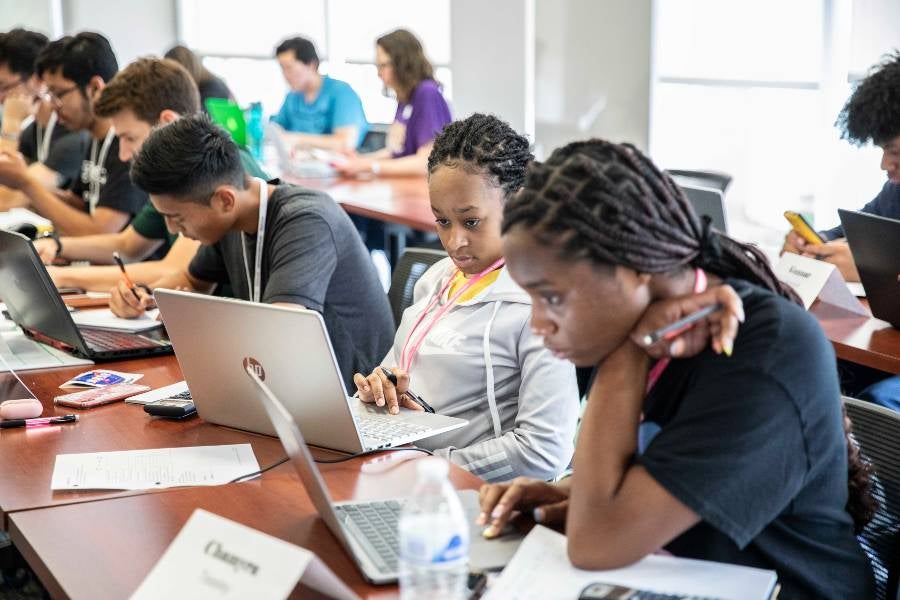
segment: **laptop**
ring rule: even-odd
[[[114,331],[97,327],[79,326],[75,323],[33,245],[25,236],[14,232],[0,231],[0,295],[12,320],[29,336],[38,341],[69,352],[81,357],[100,361],[167,354],[173,352],[162,327],[142,332]]]
[[[839,216],[873,315],[878,318],[888,322],[896,328],[900,328],[900,220],[898,220],[862,212],[839,209]]]
[[[247,147],[247,126],[243,110],[235,103],[227,99],[215,98],[208,98],[205,102],[206,109],[212,121],[223,128],[231,134],[233,140],[239,147]]]
[[[332,164],[336,162],[345,161],[346,157],[320,149],[305,150],[296,156],[291,153],[288,141],[285,136],[285,130],[275,122],[269,122],[266,126],[266,139],[271,141],[275,148],[279,166],[283,174],[300,178],[324,178],[336,176],[336,172]]]
[[[710,218],[712,226],[723,233],[727,233],[727,225],[724,202],[724,195],[720,190],[696,185],[691,185],[681,182],[676,176],[675,181],[685,194],[698,216],[706,215]]]
[[[399,517],[406,498],[393,498],[371,501],[333,502],[300,431],[287,409],[260,378],[251,366],[245,372],[253,386],[255,399],[264,409],[275,429],[315,508],[333,534],[352,558],[367,581],[376,584],[395,583],[399,574]],[[506,565],[515,553],[523,536],[514,532],[493,540],[484,540],[480,529],[474,522],[480,511],[478,493],[473,490],[463,490],[458,492],[470,529],[469,572],[481,572],[499,569]]]
[[[401,445],[463,427],[468,420],[404,409],[397,415],[390,415],[383,409],[348,396],[323,319],[318,312],[170,290],[158,290],[154,293],[199,416],[208,422],[275,437],[276,431],[261,404],[255,401],[254,386],[243,373],[241,365],[252,364],[287,404],[291,415],[303,430],[310,444],[349,453]]]

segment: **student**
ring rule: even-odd
[[[58,123],[58,116],[49,102],[43,99],[44,85],[37,73],[35,65],[42,52],[45,56],[61,49],[62,44],[56,41],[48,51],[48,40],[43,34],[22,29],[14,29],[0,38],[0,104],[18,98],[29,105],[32,114],[21,123],[23,127],[18,138],[18,151],[22,153],[31,171],[50,189],[67,186],[80,174],[82,158],[87,149],[88,135],[84,132],[71,132]],[[22,192],[6,188],[0,194],[4,206],[24,205],[28,201]]]
[[[470,420],[465,428],[417,442],[488,481],[503,481],[522,475],[552,480],[570,464],[579,405],[574,367],[551,356],[528,327],[530,299],[512,280],[503,265],[500,231],[503,206],[521,186],[527,163],[533,158],[526,139],[496,117],[477,114],[447,126],[435,141],[428,163],[430,199],[441,241],[450,256],[430,267],[416,284],[413,305],[405,311],[391,349],[381,364],[395,373],[398,384],[394,387],[379,367],[366,378],[359,373],[354,377],[361,400],[387,406],[392,414],[398,412],[398,404],[417,410],[418,406],[402,394],[410,387],[439,413]]]
[[[297,146],[340,151],[355,149],[362,141],[369,129],[360,98],[349,84],[318,73],[319,59],[313,43],[301,36],[285,40],[277,47],[275,54],[290,89],[279,112],[272,117],[273,121],[290,133],[288,137]]]
[[[187,71],[176,62],[166,59],[143,58],[137,60],[118,73],[103,90],[94,108],[95,114],[112,122],[119,140],[119,158],[123,163],[131,161],[155,126],[168,124],[183,115],[192,115],[200,111],[197,86]],[[112,252],[118,252],[126,262],[139,261],[154,255],[166,258],[135,264],[129,267],[129,276],[137,283],[150,284],[171,271],[183,270],[195,254],[199,245],[196,241],[169,233],[163,218],[149,201],[128,227],[117,233],[35,240],[35,245],[45,263],[50,263],[59,258],[74,261],[88,260],[95,265],[113,265]],[[78,287],[88,290],[109,290],[122,275],[116,266],[70,266],[48,268],[56,284],[61,287]],[[243,166],[249,175],[266,178],[265,174],[247,151],[239,149]]]
[[[865,212],[900,220],[900,52],[896,52],[875,68],[857,87],[841,111],[837,123],[842,133],[842,137],[857,145],[861,146],[871,142],[882,149],[881,169],[889,176],[880,193],[860,210]],[[859,275],[841,226],[820,233],[828,241],[821,245],[810,244],[794,232],[789,232],[785,240],[783,251],[790,252],[821,259],[836,265],[846,280],[859,282]]]
[[[698,218],[679,188],[634,147],[595,140],[566,145],[529,173],[523,191],[508,202],[505,213],[503,247],[511,275],[532,297],[532,329],[555,354],[582,366],[598,365],[579,433],[571,477],[554,484],[526,479],[482,488],[480,524],[490,520],[487,536],[495,535],[514,509],[531,511],[543,523],[565,522],[569,557],[576,567],[593,570],[623,567],[663,547],[675,555],[774,569],[781,583],[781,598],[869,599],[874,593],[871,570],[854,534],[874,513],[869,484],[855,449],[848,452],[833,350],[813,317],[799,307],[795,294],[777,281],[759,250],[722,235]],[[715,347],[652,364],[642,340],[647,332],[736,293],[742,295],[742,308],[720,311],[707,330]],[[745,315],[733,347],[716,329],[741,319]]]
[[[119,159],[118,144],[114,131],[108,119],[98,117],[92,112],[96,97],[118,70],[116,58],[106,38],[97,33],[83,32],[68,40],[53,60],[38,60],[42,70],[39,74],[47,85],[61,124],[72,130],[88,130],[92,139],[82,165],[81,174],[66,191],[58,195],[48,190],[28,171],[23,158],[19,155],[7,153],[0,155],[0,184],[23,191],[29,199],[34,210],[52,221],[56,230],[65,235],[84,235],[122,230],[146,203],[147,195],[132,185],[128,176],[128,165]]]
[[[211,123],[205,116],[183,117],[151,134],[134,160],[131,173],[134,183],[149,193],[151,201],[171,229],[203,244],[187,269],[163,277],[154,286],[208,292],[215,283],[230,283],[236,298],[315,310],[322,313],[346,385],[352,385],[354,373],[375,364],[390,346],[393,324],[389,306],[370,260],[346,213],[329,197],[321,192],[245,176],[236,146],[227,132]],[[111,309],[121,317],[139,316],[153,299],[141,289],[139,303],[129,287],[122,281],[112,290]]]
[[[212,73],[204,66],[200,57],[183,45],[176,45],[164,54],[164,58],[173,60],[185,68],[195,82],[199,91],[201,109],[206,112],[206,99],[214,98],[234,101],[234,96],[224,81]]]
[[[451,120],[450,110],[439,85],[434,79],[432,66],[426,57],[421,43],[412,33],[402,28],[378,38],[376,42],[376,64],[379,77],[387,88],[396,94],[398,105],[393,123],[388,133],[386,149],[355,157],[335,165],[339,172],[347,176],[365,173],[392,175],[426,175],[427,161],[435,138]]]

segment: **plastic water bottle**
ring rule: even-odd
[[[468,573],[469,527],[459,499],[448,479],[449,464],[441,459],[423,459],[418,461],[418,479],[412,495],[404,506],[399,525],[400,549],[400,584],[401,600],[455,600],[464,598]]]
[[[260,102],[253,102],[250,106],[247,127],[248,143],[250,147],[250,151],[254,158],[260,161],[263,159],[263,144],[264,130],[262,110],[262,106]]]

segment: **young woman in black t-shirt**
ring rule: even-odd
[[[795,294],[778,282],[761,253],[710,228],[708,219],[699,219],[678,187],[634,147],[597,140],[570,144],[530,169],[524,189],[505,206],[504,251],[511,276],[532,295],[532,327],[554,353],[580,366],[598,366],[578,439],[572,477],[555,484],[525,479],[481,488],[482,522],[489,537],[499,531],[514,510],[532,510],[537,521],[548,524],[565,522],[569,557],[581,569],[608,569],[624,566],[664,547],[676,555],[775,569],[782,585],[782,598],[868,598],[873,594],[870,567],[854,536],[871,516],[873,508],[864,466],[847,445],[833,351],[815,321],[798,304]],[[724,306],[673,342],[644,346],[645,333],[716,302]],[[667,352],[678,358],[652,360]]]

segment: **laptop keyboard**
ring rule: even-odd
[[[394,440],[407,439],[430,430],[430,427],[403,421],[393,416],[374,414],[370,414],[359,415],[358,413],[355,417],[358,429],[364,438],[367,446],[376,448],[391,444]]]
[[[381,501],[333,506],[344,526],[364,550],[367,556],[380,572],[386,574],[395,574],[399,568],[399,519],[402,506],[401,502],[394,500]]]
[[[90,348],[95,351],[100,352],[158,347],[159,345],[151,340],[132,334],[120,332],[94,329],[80,329],[81,333],[85,341]]]

